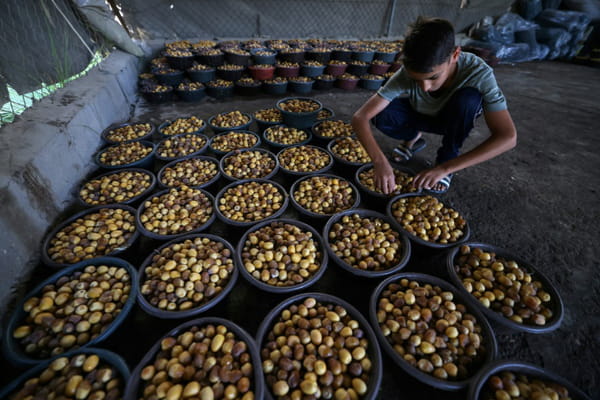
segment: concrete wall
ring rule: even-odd
[[[0,127],[0,233],[0,315],[4,314],[7,305],[16,292],[18,282],[25,280],[39,261],[41,243],[45,234],[60,214],[72,202],[74,192],[83,177],[96,167],[91,158],[101,144],[100,134],[110,124],[128,120],[137,97],[137,75],[142,66],[140,59],[117,50],[85,76],[70,83],[66,87],[47,97],[18,117],[16,122]]]

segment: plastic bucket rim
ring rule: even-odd
[[[311,132],[313,133],[313,137],[321,141],[325,141],[329,143],[331,141],[337,139],[348,137],[355,137],[356,135],[357,134],[343,136],[331,137],[327,136],[323,136],[318,133],[319,129],[319,125],[320,125],[325,122],[333,120],[334,114],[333,115],[327,118],[328,119],[318,120],[313,124],[311,128]],[[338,118],[337,122],[342,122],[346,124],[348,124],[348,123]],[[352,132],[354,132],[353,129]]]
[[[51,239],[61,230],[83,216],[94,213],[104,208],[120,208],[130,212],[134,217],[136,213],[136,209],[129,205],[117,204],[113,204],[96,206],[88,208],[72,215],[55,226],[43,239],[42,243],[41,260],[43,264],[50,268],[58,269],[75,265],[78,263],[60,263],[52,261],[47,252]],[[100,256],[91,258],[108,257],[113,257],[125,251],[130,248],[140,235],[137,225],[136,228],[129,239],[125,242],[123,246],[117,248],[110,253]],[[86,261],[88,259],[77,262]]]
[[[358,311],[353,305],[339,297],[321,292],[303,292],[287,298],[282,301],[270,310],[261,322],[257,330],[256,339],[256,343],[260,353],[262,347],[262,343],[266,338],[268,331],[272,326],[278,315],[286,308],[294,304],[297,304],[308,297],[312,297],[319,302],[324,303],[329,303],[342,306],[353,318],[359,322],[361,328],[366,334],[369,339],[370,349],[368,352],[372,357],[373,373],[374,382],[369,382],[367,392],[362,398],[365,400],[374,400],[378,395],[383,377],[383,363],[380,345],[375,331],[370,324],[367,318]],[[274,399],[269,388],[265,381],[265,398],[272,400]]]
[[[262,178],[251,178],[249,179],[237,180],[230,183],[221,189],[215,197],[215,207],[217,218],[229,226],[246,228],[260,222],[274,219],[279,217],[284,213],[288,206],[289,200],[289,196],[281,184],[274,181]],[[219,200],[227,190],[238,185],[245,184],[250,182],[269,183],[277,188],[283,196],[283,202],[279,210],[264,218],[256,221],[234,221],[224,216],[216,205],[218,204]]]
[[[329,170],[333,167],[334,159],[330,152],[326,149],[313,145],[307,144],[303,146],[315,148],[326,153],[329,157],[330,161],[326,166],[318,170],[312,171],[294,171],[287,169],[280,164],[280,169],[285,173],[292,176],[299,176],[317,174],[324,173]],[[295,147],[301,147],[298,145],[292,145],[294,146],[289,146],[281,149],[276,155],[279,162],[279,157],[282,152]]]
[[[21,387],[23,383],[32,378],[39,375],[43,371],[56,359],[62,357],[69,357],[80,354],[97,354],[101,360],[109,364],[116,369],[118,373],[122,375],[123,381],[123,393],[125,393],[127,387],[127,383],[131,376],[130,370],[124,359],[118,354],[110,350],[94,347],[81,347],[61,354],[33,365],[31,369],[23,373],[17,378],[11,381],[5,386],[0,388],[0,398],[8,398],[8,394],[13,394]]]
[[[301,96],[291,96],[293,97],[288,97],[281,99],[276,102],[276,109],[280,111],[284,115],[289,115],[297,117],[303,117],[301,116],[307,117],[312,116],[312,114],[318,115],[318,112],[322,110],[323,105],[320,101],[313,98]],[[303,112],[292,112],[286,111],[281,108],[280,104],[290,100],[305,100],[314,102],[318,104],[319,108],[315,111]]]
[[[480,242],[466,241],[449,249],[445,261],[447,274],[450,276],[450,283],[454,285],[466,298],[475,307],[479,308],[486,317],[503,328],[516,332],[524,332],[532,334],[539,334],[551,332],[559,328],[564,318],[564,302],[557,289],[547,277],[530,263],[502,248],[489,244]],[[485,251],[492,251],[504,258],[509,258],[517,262],[521,267],[541,281],[544,286],[544,290],[550,294],[552,299],[552,310],[555,314],[550,323],[543,326],[538,326],[530,324],[519,324],[484,306],[478,301],[465,289],[458,275],[454,270],[454,260],[462,245],[467,245],[472,247],[485,249]]]
[[[226,179],[231,182],[236,182],[240,180],[225,173],[224,168],[225,168],[224,164],[226,159],[231,156],[242,152],[251,151],[258,151],[262,153],[265,153],[269,156],[275,160],[275,166],[271,172],[264,177],[260,178],[248,178],[251,179],[264,179],[268,180],[274,176],[279,170],[279,162],[275,154],[268,150],[261,148],[250,148],[248,149],[244,149],[234,150],[227,153],[219,160],[219,170],[222,176]]]
[[[349,272],[354,276],[372,278],[381,278],[398,272],[405,268],[409,260],[412,253],[412,247],[410,242],[404,233],[396,229],[390,222],[388,217],[381,213],[369,209],[359,208],[354,208],[337,213],[331,216],[327,221],[323,229],[323,237],[329,253],[330,259],[334,260],[341,268]],[[387,269],[379,271],[366,271],[353,267],[337,256],[331,248],[328,234],[331,229],[332,225],[338,221],[343,217],[347,215],[355,214],[356,213],[363,217],[378,218],[389,224],[391,228],[399,234],[402,245],[402,252],[399,262]]]
[[[356,185],[360,190],[364,191],[367,195],[376,198],[387,201],[392,199],[396,195],[388,195],[381,193],[376,192],[369,189],[363,185],[359,178],[361,173],[370,168],[374,168],[373,163],[371,162],[363,165],[359,167],[355,173],[354,177]],[[412,176],[416,175],[415,171],[408,167],[402,166],[393,166],[393,169],[409,174]],[[422,193],[419,188],[419,191],[413,193]]]
[[[209,141],[208,149],[214,153],[218,156],[223,156],[231,151],[247,149],[254,149],[260,146],[262,142],[260,136],[256,132],[248,130],[241,130],[237,130],[220,132],[211,137]],[[231,133],[232,132],[250,134],[255,137],[257,141],[252,147],[248,147],[226,151],[217,150],[212,147],[213,142],[215,138]]]
[[[184,159],[179,159],[171,161],[162,167],[156,175],[158,187],[162,190],[167,189],[175,188],[176,187],[166,186],[162,181],[162,176],[165,170],[181,162],[188,161],[194,159],[198,159],[213,162],[218,165],[218,160],[213,157],[205,155],[197,155]],[[196,189],[200,189],[208,187],[219,179],[222,174],[218,170],[216,175],[208,181],[200,185],[188,186],[191,188]]]
[[[24,366],[31,366],[66,354],[75,351],[91,347],[100,343],[108,338],[124,321],[128,316],[132,309],[136,300],[138,289],[135,283],[138,275],[137,271],[132,264],[125,260],[117,257],[107,256],[102,256],[82,261],[59,270],[41,282],[26,294],[17,304],[5,327],[3,328],[2,347],[4,353],[12,364]],[[20,346],[13,337],[12,333],[19,323],[23,321],[27,314],[23,309],[24,303],[29,299],[39,294],[46,285],[55,283],[63,276],[69,275],[92,264],[110,264],[125,268],[129,274],[131,287],[126,301],[121,310],[110,324],[108,324],[106,329],[95,338],[91,339],[86,343],[77,348],[69,350],[56,356],[52,356],[48,358],[33,358],[28,356],[21,350]]]
[[[460,245],[464,243],[469,239],[471,232],[469,223],[465,218],[465,227],[463,230],[463,236],[455,242],[445,244],[426,241],[415,235],[411,234],[403,228],[397,220],[392,216],[392,205],[401,198],[410,197],[416,197],[418,196],[423,197],[428,196],[433,197],[440,201],[439,197],[435,196],[435,195],[423,192],[416,193],[405,193],[394,196],[390,199],[386,207],[386,213],[397,227],[412,241],[423,246],[436,249],[448,249],[454,246]],[[463,215],[460,211],[458,215]],[[445,202],[444,206],[448,206]]]
[[[369,301],[369,318],[381,346],[395,364],[415,379],[423,383],[438,389],[450,391],[457,391],[466,388],[470,382],[474,379],[478,372],[497,357],[498,351],[498,346],[494,331],[491,325],[483,313],[476,308],[472,307],[456,289],[453,285],[440,278],[432,275],[416,272],[400,272],[388,277],[379,283],[371,295]],[[378,299],[385,288],[390,284],[398,281],[402,279],[407,279],[439,286],[442,290],[446,290],[452,292],[455,298],[462,302],[466,307],[468,312],[474,315],[477,319],[480,326],[487,334],[481,338],[486,345],[486,353],[485,360],[481,362],[479,369],[468,378],[460,381],[449,381],[436,378],[432,375],[427,374],[412,366],[397,353],[381,332],[376,314]]]
[[[192,115],[187,116],[179,116],[172,120],[165,120],[158,126],[157,131],[161,139],[167,138],[171,138],[179,135],[190,134],[200,134],[204,132],[207,126],[207,122],[200,118],[199,118],[203,123],[202,127],[192,132],[179,133],[174,135],[167,135],[162,132],[167,127],[173,124],[176,120],[181,119],[188,119],[196,116]],[[204,87],[203,90],[207,90]]]
[[[337,162],[344,166],[353,167],[359,167],[364,165],[366,163],[360,162],[351,162],[344,159],[340,157],[340,156],[333,152],[332,148],[337,141],[344,139],[351,138],[355,140],[360,144],[356,135],[351,135],[349,136],[339,137],[331,139],[327,145],[327,148],[334,158],[336,162]]]
[[[207,124],[215,133],[219,133],[224,131],[241,130],[247,130],[253,121],[253,116],[248,113],[241,112],[241,114],[249,118],[248,122],[242,125],[234,127],[221,127],[215,126],[212,122],[217,115],[224,114],[228,113],[221,113],[213,115],[207,120]],[[235,87],[235,84],[231,89],[232,91]]]
[[[158,339],[149,349],[132,371],[130,379],[127,381],[126,390],[123,398],[126,400],[133,400],[137,398],[140,387],[140,374],[143,367],[149,363],[155,357],[160,348],[160,343],[164,338],[177,335],[183,330],[194,326],[217,325],[222,325],[227,326],[228,330],[233,331],[238,339],[246,342],[251,358],[253,365],[253,373],[256,399],[262,399],[266,390],[266,386],[261,368],[262,364],[258,347],[254,338],[243,328],[234,322],[225,318],[206,316],[183,322],[169,331]]]
[[[206,190],[202,188],[195,188],[195,190],[201,191],[211,202],[213,206],[213,212],[206,222],[200,226],[192,230],[175,234],[167,235],[162,235],[148,231],[143,225],[140,220],[140,215],[145,208],[144,203],[152,199],[152,198],[161,196],[172,190],[180,191],[181,187],[176,188],[170,188],[155,193],[146,198],[138,208],[135,213],[135,221],[136,227],[142,236],[152,239],[161,240],[168,240],[175,239],[182,236],[195,233],[199,233],[210,227],[215,218],[215,201],[213,196]]]
[[[286,145],[288,144],[284,144],[270,141],[266,136],[266,131],[271,128],[281,126],[289,128],[293,128],[287,125],[282,123],[277,123],[279,124],[274,124],[265,129],[262,134],[263,142],[270,146],[274,148],[282,149],[288,147],[298,145],[305,145],[309,143],[312,139],[312,133],[305,129],[297,129],[307,133],[307,139],[297,143]]]
[[[104,142],[110,145],[126,143],[138,141],[146,140],[151,137],[156,130],[156,126],[151,122],[131,121],[133,122],[126,122],[122,123],[112,124],[105,128],[101,134],[101,137]],[[124,141],[115,141],[111,140],[106,137],[111,130],[116,129],[127,126],[133,125],[137,125],[139,124],[149,124],[151,127],[150,131],[144,135],[138,138],[133,139]]]
[[[164,162],[170,162],[176,160],[182,160],[187,159],[194,156],[200,155],[205,153],[208,147],[209,139],[205,134],[201,133],[182,133],[184,134],[173,135],[168,137],[162,138],[156,146],[156,151],[158,151],[158,148],[167,140],[188,135],[200,136],[204,138],[205,142],[203,146],[199,149],[192,153],[186,155],[171,157],[165,157],[158,155],[155,151],[155,159]]]
[[[93,207],[96,205],[91,205],[85,202],[81,197],[81,192],[86,184],[94,180],[107,176],[124,172],[139,172],[150,176],[151,180],[150,186],[143,191],[139,194],[125,201],[114,203],[108,203],[103,205],[117,204],[130,205],[136,202],[153,191],[157,185],[157,178],[155,174],[151,171],[143,168],[127,168],[123,169],[117,170],[112,170],[103,173],[99,175],[96,175],[88,179],[82,184],[79,187],[77,193],[77,202],[81,205],[85,207]]]
[[[349,210],[357,209],[360,204],[361,198],[359,191],[353,183],[349,179],[333,174],[321,173],[323,174],[306,175],[299,178],[291,185],[289,193],[291,202],[294,208],[303,215],[313,218],[325,220],[330,218],[338,213]],[[315,177],[321,177],[334,178],[346,181],[355,193],[355,200],[350,208],[331,214],[318,214],[304,208],[295,200],[294,193],[301,182],[308,179],[309,179]]]
[[[101,168],[108,169],[123,169],[135,167],[150,161],[155,154],[157,145],[147,140],[140,140],[129,142],[116,144],[105,147],[97,151],[93,157],[94,162]],[[152,147],[152,151],[147,155],[140,159],[130,163],[121,165],[109,165],[105,164],[100,161],[100,155],[109,148],[118,146],[122,144],[130,144],[137,142],[142,143],[146,147]]]
[[[240,269],[240,273],[244,279],[254,286],[266,292],[279,294],[284,293],[293,293],[308,288],[317,282],[323,275],[328,266],[328,254],[320,234],[315,228],[301,221],[288,218],[275,218],[277,219],[266,220],[251,226],[241,237],[236,247],[236,252],[237,264]],[[262,282],[255,278],[245,269],[241,255],[244,243],[249,234],[258,230],[272,223],[277,223],[277,222],[294,225],[304,230],[310,231],[317,240],[320,247],[322,255],[319,270],[308,279],[299,284],[290,286],[275,286]]]
[[[142,310],[152,316],[162,319],[179,319],[192,317],[209,310],[221,302],[231,291],[237,282],[239,273],[235,254],[235,249],[229,241],[219,236],[213,234],[201,233],[193,233],[181,236],[173,239],[152,250],[152,252],[145,258],[140,267],[140,271],[136,279],[137,294],[136,298]],[[143,283],[142,280],[146,277],[145,268],[151,264],[152,258],[166,248],[190,239],[194,239],[199,237],[206,238],[211,240],[223,243],[232,253],[233,270],[230,277],[222,291],[208,301],[191,309],[180,311],[170,311],[162,310],[150,304],[142,293],[140,289]]]
[[[591,400],[591,398],[582,390],[566,379],[554,372],[528,362],[506,359],[492,361],[484,366],[475,376],[468,386],[467,399],[471,400],[475,400],[479,399],[479,395],[483,387],[491,375],[504,371],[517,372],[535,377],[546,381],[550,380],[567,388],[570,397],[577,400]]]

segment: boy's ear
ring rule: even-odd
[[[459,57],[461,52],[461,48],[460,46],[456,46],[452,53],[451,60],[452,58],[452,62],[457,62],[457,61]]]

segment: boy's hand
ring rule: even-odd
[[[415,177],[413,181],[413,186],[420,189],[426,189],[428,190],[432,188],[443,178],[449,174],[446,169],[441,166],[436,166],[436,167],[419,172]]]
[[[395,177],[393,169],[387,160],[382,160],[384,161],[374,163],[374,174],[375,186],[380,189],[383,193],[388,194],[393,193],[396,188]]]

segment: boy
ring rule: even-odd
[[[435,166],[417,174],[414,180],[414,186],[439,193],[447,192],[454,172],[488,160],[516,146],[516,129],[507,108],[506,100],[497,85],[492,69],[480,58],[470,53],[461,53],[460,47],[455,46],[455,34],[451,23],[442,19],[425,19],[419,18],[407,34],[403,49],[403,67],[353,115],[352,127],[374,163],[375,183],[386,194],[392,193],[396,186],[392,167],[373,136],[369,122],[373,120],[375,126],[386,135],[401,141],[394,151],[397,161],[406,161],[426,145],[420,131],[430,132],[442,135],[442,145],[438,150]],[[489,138],[467,153],[459,155],[459,149],[473,127],[474,120],[482,111],[491,134]]]

